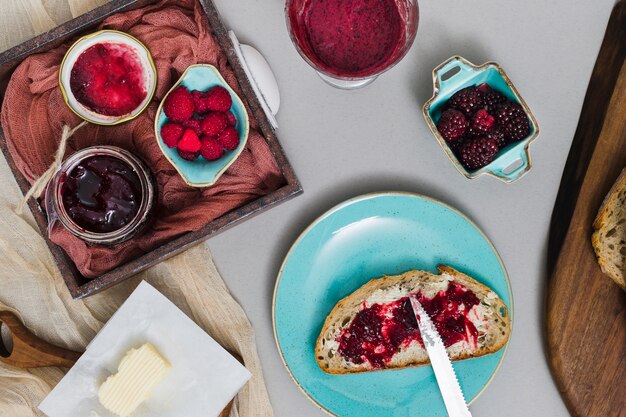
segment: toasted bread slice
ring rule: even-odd
[[[474,346],[462,340],[446,348],[451,360],[459,360],[486,355],[497,351],[505,345],[510,335],[510,319],[506,305],[491,289],[464,274],[459,272],[448,266],[439,266],[439,275],[424,271],[410,271],[401,275],[384,277],[371,280],[349,296],[338,302],[326,319],[316,344],[315,354],[317,363],[323,371],[333,374],[354,373],[425,365],[429,363],[428,355],[421,344],[415,342],[401,347],[382,368],[374,366],[366,360],[359,364],[345,359],[339,351],[340,344],[338,340],[344,330],[349,328],[356,316],[365,306],[369,307],[375,304],[392,303],[412,293],[420,292],[424,297],[431,299],[441,291],[446,291],[451,281],[473,292],[480,302],[470,310],[467,317],[477,329],[478,336]]]
[[[603,272],[615,281],[622,289],[626,290],[625,274],[626,268],[626,168],[624,168],[613,186],[603,201],[593,225],[595,231],[592,237],[592,242],[597,258],[599,264]]]

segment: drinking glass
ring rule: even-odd
[[[419,15],[417,0],[286,0],[285,11],[287,26],[291,39],[299,53],[307,63],[313,67],[324,81],[337,88],[352,89],[363,87],[371,83],[382,73],[390,69],[404,57],[414,41],[418,27]],[[364,61],[366,65],[360,66]]]

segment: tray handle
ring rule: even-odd
[[[531,166],[530,155],[527,146],[523,147],[519,147],[517,150],[513,149],[505,153],[494,162],[495,165],[487,168],[492,174],[502,179],[506,182],[512,182],[520,178],[530,170]],[[518,161],[522,163],[511,170],[507,169]]]
[[[470,78],[476,73],[476,68],[460,56],[453,56],[439,66],[434,71],[434,80],[440,91],[453,90]],[[448,74],[458,68],[457,72],[448,76]],[[447,76],[445,80],[443,76]]]

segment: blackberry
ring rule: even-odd
[[[506,97],[497,91],[492,88],[487,84],[483,83],[476,88],[482,93],[483,103],[484,108],[486,109],[488,113],[493,114],[499,105],[504,103],[508,101]]]
[[[512,102],[508,102],[498,106],[495,113],[496,120],[498,124],[502,129],[506,138],[507,142],[513,142],[521,140],[530,134],[530,122],[522,106],[517,103]]]
[[[468,122],[464,115],[459,110],[449,109],[443,112],[437,124],[437,128],[440,133],[446,142],[451,143],[463,136],[468,126]]]
[[[449,148],[453,151],[454,154],[458,156],[461,148],[463,147],[464,143],[468,140],[467,136],[463,136],[452,142],[448,143]]]
[[[465,136],[468,138],[474,138],[485,135],[481,132],[476,130],[470,125],[466,131],[466,132]]]
[[[524,115],[513,120],[505,127],[504,132],[509,142],[514,142],[522,140],[530,134],[530,123],[527,117]]]
[[[494,127],[485,133],[484,136],[488,138],[496,140],[497,144],[500,149],[507,145],[507,143],[505,135],[501,128],[497,126],[494,126]]]
[[[470,138],[475,138],[483,136],[486,136],[494,138],[500,143],[500,142],[504,144],[506,141],[503,130],[495,123],[489,130],[485,131],[480,131],[475,129],[470,125],[466,131],[465,137]]]
[[[474,86],[467,87],[457,92],[451,96],[447,103],[450,108],[460,110],[465,116],[469,117],[475,113],[479,109],[483,107],[483,103],[482,93]]]
[[[499,149],[498,144],[496,140],[485,136],[482,136],[477,138],[466,141],[460,149],[459,154],[461,162],[466,169],[473,171],[485,166],[493,161]]]

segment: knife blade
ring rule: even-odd
[[[409,297],[419,328],[424,345],[429,357],[449,417],[472,417],[468,408],[451,362],[442,340],[431,319],[415,295],[410,295]]]

